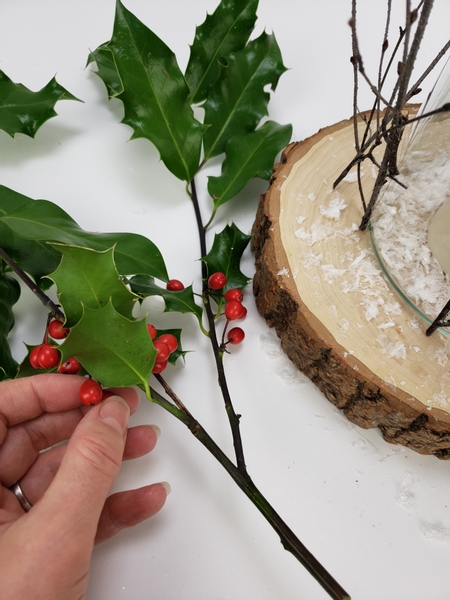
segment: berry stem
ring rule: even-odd
[[[65,319],[64,315],[57,306],[35,283],[15,262],[1,247],[0,249],[0,256],[18,276],[50,311],[53,316],[61,320]]]
[[[349,600],[350,596],[317,560],[303,544],[266,499],[256,486],[247,472],[233,464],[197,420],[184,410],[168,401],[151,387],[151,399],[186,425],[194,436],[202,443],[224,468],[240,488],[265,518],[280,537],[283,547],[293,555],[310,573],[327,592],[333,600]],[[176,404],[180,401],[168,386],[168,394]]]
[[[240,418],[236,413],[233,406],[227,383],[223,362],[223,352],[220,348],[215,327],[215,316],[212,309],[208,292],[207,273],[207,267],[205,262],[201,260],[203,300],[209,327],[209,335],[215,359],[218,376],[218,383],[222,393],[231,430],[236,459],[236,463],[239,469],[246,473],[246,468],[242,440],[240,432]],[[200,246],[201,256],[203,257],[207,255],[206,242],[206,230],[203,225],[196,187],[194,178],[191,182],[191,192],[190,196],[193,204],[196,217]]]

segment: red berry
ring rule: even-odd
[[[226,304],[225,309],[225,315],[228,320],[233,320],[245,318],[247,311],[242,303],[236,300],[232,300]]]
[[[82,368],[81,364],[79,362],[76,358],[72,357],[71,357],[61,364],[59,368],[59,372],[65,374],[75,374],[79,373]]]
[[[166,289],[170,291],[181,291],[185,289],[184,284],[180,281],[175,279],[171,279],[166,285]]]
[[[228,336],[227,337],[229,342],[234,345],[240,344],[244,339],[245,338],[245,334],[243,330],[239,327],[235,327],[228,332]]]
[[[154,342],[154,346],[157,353],[155,361],[158,363],[161,362],[165,362],[168,358],[170,354],[170,350],[168,345],[165,343],[159,340],[158,340]]]
[[[114,393],[108,390],[103,390],[102,393],[102,401],[103,401],[115,395]]]
[[[50,321],[47,330],[49,335],[54,339],[64,339],[69,333],[71,329],[63,327],[63,323],[57,319]]]
[[[101,386],[96,380],[88,379],[83,382],[79,391],[79,395],[81,403],[87,406],[93,405],[97,404],[101,402],[103,398],[103,391]]]
[[[172,334],[168,333],[159,336],[157,341],[165,343],[168,347],[171,354],[172,353],[177,350],[178,346],[178,342],[176,336]]]
[[[224,273],[220,272],[216,272],[211,275],[208,280],[208,284],[211,290],[219,290],[223,288],[226,284],[227,283],[227,279]]]
[[[49,344],[44,344],[40,346],[40,349],[37,355],[37,361],[42,369],[48,369],[54,367],[59,363],[60,357],[58,350],[53,346]]]
[[[166,361],[159,362],[155,362],[155,364],[152,370],[152,373],[157,374],[162,372],[166,369],[168,362],[168,360],[164,360]]]
[[[230,302],[232,300],[236,300],[240,302],[242,302],[243,298],[243,294],[242,290],[236,289],[230,289],[224,294],[224,298],[226,302]]]
[[[42,368],[38,360],[38,356],[42,346],[38,344],[31,352],[29,356],[29,361],[32,367],[36,369],[40,369]]]
[[[151,338],[153,341],[156,337],[157,333],[156,329],[153,325],[149,324],[147,324],[147,327]]]

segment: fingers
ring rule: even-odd
[[[80,407],[79,390],[85,378],[81,376],[53,373],[51,374],[42,374],[29,377],[2,382],[0,389],[0,422],[10,427],[20,423],[34,419],[43,413],[57,413]],[[136,390],[132,388],[111,389],[130,403],[130,408],[133,413],[139,402]],[[2,442],[2,432],[0,428],[0,445]]]
[[[138,489],[114,494],[107,499],[99,521],[95,542],[97,544],[107,540],[124,529],[132,527],[155,515],[163,506],[170,491],[170,485],[164,482],[151,485]]]
[[[36,389],[41,387],[41,382],[47,383],[52,390],[55,380],[69,383],[66,387],[58,388],[61,393],[59,412],[42,412],[36,417],[8,428],[2,441],[1,434],[2,425],[1,414],[7,403],[15,403],[18,396],[15,394],[23,388],[14,388],[12,395],[8,399],[8,394],[0,396],[0,483],[8,487],[20,479],[35,461],[41,451],[62,441],[69,439],[78,424],[90,407],[81,407],[78,395],[79,388],[84,378],[73,376],[52,374],[35,376],[27,379],[34,379]],[[132,415],[139,405],[139,396],[136,390],[132,388],[110,389],[125,399],[129,406]],[[41,407],[50,411],[56,408],[56,404],[46,401]],[[10,420],[14,419],[10,405],[8,404],[9,411],[4,410],[4,415],[10,415]],[[66,408],[75,401],[77,408]],[[15,382],[5,382],[6,385]],[[6,416],[3,421],[4,428]],[[67,391],[62,394],[62,389]],[[4,389],[2,384],[0,390]]]
[[[61,540],[67,536],[79,539],[79,548],[91,545],[95,535],[99,518],[111,486],[119,471],[125,446],[125,440],[130,411],[126,402],[117,396],[113,396],[90,410],[77,427],[70,440],[58,471],[46,494],[30,513],[46,522],[57,539]]]
[[[20,485],[26,497],[33,506],[41,499],[53,480],[60,467],[63,458],[67,448],[66,444],[52,448],[39,455],[37,459],[27,471],[24,476],[20,478]],[[143,425],[128,429],[127,437],[123,454],[123,460],[128,460],[144,456],[153,450],[156,444],[159,434],[159,429],[155,426]],[[3,484],[8,487],[17,481],[17,479],[10,483]]]

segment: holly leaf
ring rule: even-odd
[[[17,235],[7,226],[0,221],[0,245],[15,262],[27,273],[32,277],[41,289],[47,289],[51,284],[50,280],[40,279],[57,268],[60,258],[60,254],[44,242],[24,239]],[[31,201],[29,198],[4,186],[0,185],[0,217],[3,216],[25,204]]]
[[[67,326],[71,327],[79,321],[83,314],[83,306],[94,309],[104,307],[111,301],[116,311],[127,319],[132,319],[132,310],[137,297],[124,285],[117,271],[114,260],[114,247],[102,252],[73,246],[55,245],[62,255],[61,261],[57,270],[48,276],[57,286],[59,300],[65,313]]]
[[[175,55],[160,39],[117,0],[115,21],[112,40],[99,48],[102,61],[99,74],[112,91],[120,78],[124,91],[114,90],[116,96],[123,102],[125,114],[122,121],[133,129],[132,139],[145,138],[151,141],[157,148],[166,167],[178,178],[185,181],[191,181],[199,166],[203,132],[205,128],[194,116],[188,98],[190,91],[176,61]],[[116,72],[105,52],[106,48],[110,51],[114,60]]]
[[[148,381],[155,361],[156,353],[149,335],[145,319],[137,320],[128,320],[116,311],[110,301],[105,307],[98,309],[84,307],[83,316],[71,330],[64,343],[59,346],[63,362],[71,357],[75,357],[91,375],[106,387],[120,387],[136,385],[143,385],[150,398]]]
[[[258,177],[269,180],[272,174],[275,157],[287,144],[291,138],[292,130],[292,125],[280,125],[272,121],[267,121],[261,128],[251,133],[236,136],[229,141],[226,148],[226,158],[223,163],[221,177],[208,177],[208,190],[213,200],[215,209],[237,195],[252,178]]]
[[[123,84],[117,69],[117,67],[113,55],[106,42],[89,54],[87,65],[95,62],[97,66],[97,74],[104,83],[107,88],[109,98],[116,97],[123,92]]]
[[[194,314],[201,324],[203,311],[201,307],[195,303],[193,292],[192,285],[187,287],[183,290],[179,291],[171,291],[161,287],[156,284],[153,278],[143,275],[136,275],[129,280],[131,290],[136,294],[142,297],[155,296],[160,296],[164,299],[165,305],[165,312],[171,312],[190,313]]]
[[[206,99],[211,85],[217,81],[221,72],[221,63],[226,64],[226,55],[244,48],[254,27],[258,0],[222,0],[212,15],[207,15],[206,19],[203,24],[197,27],[185,75],[191,91],[190,99],[192,103],[198,103]]]
[[[204,106],[205,110],[205,124],[210,125],[204,135],[205,160],[224,152],[227,142],[236,135],[250,132],[256,128],[263,117],[268,114],[267,106],[271,95],[263,89],[269,84],[274,91],[279,78],[286,70],[283,64],[280,50],[274,36],[263,32],[260,37],[250,42],[243,50],[229,55],[227,68],[223,70],[222,76],[211,88]]]
[[[44,88],[37,92],[33,92],[20,83],[15,83],[0,69],[0,129],[2,129],[12,137],[17,133],[21,133],[33,138],[43,123],[57,114],[54,109],[55,104],[60,100],[79,100],[64,88],[58,84],[54,77]]]
[[[18,282],[10,277],[2,274],[0,277],[0,381],[15,377],[17,372],[18,364],[12,356],[11,350],[7,338],[9,333],[13,327],[15,322],[12,307],[18,300],[20,296],[20,286]]]
[[[241,232],[233,222],[231,225],[227,225],[222,232],[215,234],[214,241],[210,251],[202,260],[207,264],[208,276],[215,272],[223,272],[227,278],[227,283],[224,290],[233,289],[233,288],[242,289],[247,285],[250,279],[241,272],[240,267],[240,263],[242,255],[252,237]]]
[[[142,235],[127,233],[111,233],[103,234],[86,232],[64,211],[52,202],[44,200],[32,200],[0,218],[0,222],[6,225],[14,232],[21,237],[30,240],[45,242],[53,242],[89,248],[93,250],[104,251],[115,245],[115,260],[118,271],[122,275],[128,275],[143,273],[167,282],[168,276],[164,261],[158,248],[149,240]]]

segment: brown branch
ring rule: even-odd
[[[65,316],[59,308],[36,284],[21,268],[6,252],[4,249],[0,248],[0,256],[27,286],[50,311],[53,316],[61,321],[65,321]]]

